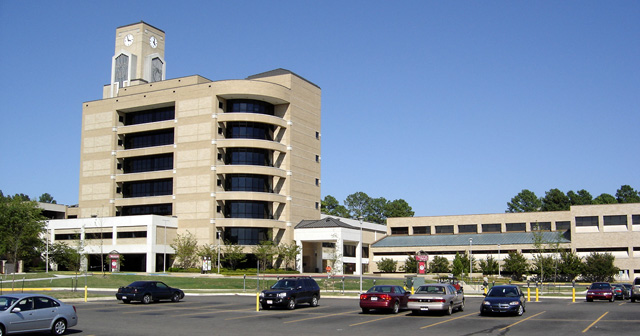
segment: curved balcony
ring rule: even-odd
[[[283,128],[287,128],[287,121],[279,117],[263,114],[235,112],[231,113],[221,113],[217,114],[217,122],[235,122],[239,121],[256,122],[274,125]]]
[[[273,228],[286,229],[286,222],[284,221],[269,219],[238,218],[215,218],[217,228],[218,227],[252,227],[269,228]]]
[[[273,167],[252,165],[220,165],[216,167],[216,173],[221,174],[256,174],[286,178],[286,171],[282,169]]]
[[[174,152],[174,144],[157,146],[132,149],[120,149],[116,151],[116,158],[121,158],[136,157],[154,155],[165,154]]]
[[[287,151],[287,146],[283,144],[277,142],[265,140],[245,139],[239,139],[235,138],[233,139],[222,139],[217,141],[216,143],[219,148],[257,148],[271,150],[286,153]]]
[[[253,201],[261,201],[282,203],[286,203],[286,196],[274,193],[258,192],[236,191],[227,191],[223,192],[216,192],[216,200],[222,201],[229,200],[235,200],[242,201],[240,200]]]
[[[173,203],[173,199],[172,195],[165,195],[163,196],[136,197],[128,198],[121,198],[115,199],[115,207],[126,206],[147,205],[154,204]]]

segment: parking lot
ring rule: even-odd
[[[179,303],[163,302],[146,305],[140,303],[124,304],[115,300],[74,303],[79,314],[79,324],[67,332],[71,335],[191,335],[196,334],[219,335],[338,335],[422,335],[426,334],[447,335],[557,335],[637,335],[640,324],[640,303],[599,301],[588,303],[582,298],[573,303],[569,300],[549,299],[528,303],[524,316],[479,316],[479,308],[482,297],[468,297],[465,310],[449,316],[441,314],[414,315],[408,311],[402,311],[397,315],[381,313],[362,314],[357,299],[350,299],[323,297],[320,301],[320,306],[313,308],[303,304],[294,310],[277,309],[256,311],[255,296],[224,295],[220,296],[188,296]]]

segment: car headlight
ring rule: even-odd
[[[483,301],[483,303],[481,304],[486,305],[490,305],[492,304],[488,301]]]
[[[259,297],[264,297],[264,292],[261,292],[259,295]]]
[[[514,306],[520,305],[520,302],[518,301],[513,301],[509,303],[509,305]]]
[[[288,295],[284,292],[282,293],[278,293],[278,297],[281,298],[283,298],[287,296]]]

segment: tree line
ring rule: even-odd
[[[571,190],[565,194],[564,192],[556,188],[550,190],[546,192],[544,197],[539,197],[533,192],[525,188],[510,200],[507,204],[506,213],[547,211],[568,211],[572,205],[612,204],[619,203],[640,203],[640,193],[629,185],[623,185],[616,191],[615,196],[607,193],[603,193],[594,198],[587,190],[582,189],[575,192]]]
[[[414,212],[409,204],[404,199],[398,199],[390,201],[383,197],[373,198],[362,192],[357,192],[348,195],[342,204],[334,197],[330,195],[325,196],[321,203],[321,212],[324,214],[353,219],[357,219],[362,218],[364,221],[381,224],[386,224],[386,219],[392,217],[413,217]]]

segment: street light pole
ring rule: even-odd
[[[501,246],[502,245],[498,244],[498,252],[499,256],[498,261],[498,276],[500,277],[500,267],[501,253],[501,249],[500,251]]]
[[[363,240],[363,218],[361,215],[359,218],[360,226],[360,230],[359,247],[360,251],[359,252],[359,256],[360,256],[358,261],[359,263],[360,272],[359,278],[360,276],[360,293],[364,292],[363,291],[362,287],[363,283],[363,277],[362,272],[363,274],[362,264],[362,260]]]
[[[472,266],[472,238],[469,238],[469,247],[470,245],[469,252],[469,264],[470,268],[469,275],[469,280],[471,280]]]
[[[168,220],[164,219],[163,221],[165,225],[164,226],[164,236],[163,255],[163,273],[166,273],[166,248],[167,230],[167,224]]]

